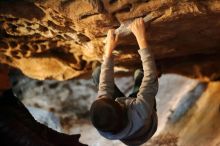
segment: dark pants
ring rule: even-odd
[[[143,71],[139,71],[139,72],[138,76],[137,74],[135,80],[135,84],[134,84],[132,93],[128,96],[130,97],[137,97],[137,92],[138,94],[139,90],[143,77]],[[97,67],[93,72],[92,76],[93,80],[94,83],[97,88],[99,87],[99,82],[101,70],[101,67]],[[115,84],[114,85],[114,93],[113,97],[114,99],[118,97],[125,97],[125,96]]]

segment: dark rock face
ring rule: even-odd
[[[2,146],[16,145],[21,146],[61,146],[72,146],[87,146],[85,145],[80,143],[79,140],[80,136],[79,134],[75,135],[69,135],[57,132],[49,128],[44,125],[37,122],[28,111],[24,105],[14,96],[12,90],[7,90],[1,95],[0,100],[0,112],[1,116],[0,121],[1,126],[0,127],[0,135],[1,139],[0,144]]]
[[[90,73],[93,67],[98,65],[101,60],[103,52],[104,40],[108,29],[113,27],[118,28],[123,22],[139,17],[144,17],[153,13],[159,16],[152,20],[150,27],[148,27],[149,32],[148,36],[150,45],[154,53],[158,68],[158,73],[176,73],[195,78],[206,80],[219,80],[220,74],[219,64],[220,60],[219,53],[220,43],[220,2],[216,0],[201,1],[197,0],[152,0],[148,1],[144,0],[115,0],[111,1],[107,0],[87,0],[75,1],[47,0],[41,1],[38,0],[34,1],[6,1],[0,2],[0,61],[20,69],[28,76],[37,79],[48,79],[65,80]],[[137,51],[138,47],[135,39],[133,35],[129,35],[122,37],[116,50],[116,55],[116,71],[129,74],[136,68],[142,67]]]

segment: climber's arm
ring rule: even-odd
[[[117,41],[118,37],[117,34],[115,37],[114,30],[112,29],[108,31],[107,40],[107,44],[106,42],[104,53],[103,60],[104,60],[101,67],[100,81],[99,86],[98,97],[102,97],[103,96],[107,97],[112,98],[114,91],[114,57],[112,53],[114,49],[116,46]]]
[[[143,19],[136,19],[132,24],[130,27],[130,28],[136,37],[140,50],[138,51],[141,57],[144,73],[144,75],[141,86],[140,87],[139,92],[137,96],[137,100],[136,100],[138,104],[142,104],[143,103],[147,109],[151,111],[153,108],[155,104],[155,97],[158,90],[158,80],[156,71],[156,67],[154,59],[151,51],[148,45],[147,40],[146,31]]]

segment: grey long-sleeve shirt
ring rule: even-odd
[[[144,71],[144,76],[138,93],[137,98],[125,97],[120,97],[116,98],[116,101],[121,103],[125,105],[127,109],[128,121],[127,126],[123,130],[118,133],[114,134],[110,132],[106,132],[98,131],[101,135],[108,139],[115,140],[120,140],[128,145],[138,145],[142,144],[151,138],[155,132],[157,128],[157,115],[154,109],[155,99],[158,89],[158,81],[156,73],[156,68],[154,60],[150,50],[148,49],[141,49],[137,52],[140,54]],[[104,61],[101,67],[100,83],[99,84],[98,98],[102,96],[106,96],[112,98],[114,91],[114,58],[113,57],[109,58],[104,58]]]

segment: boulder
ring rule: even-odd
[[[49,79],[64,80],[89,75],[94,67],[98,66],[102,61],[103,50],[106,33],[109,28],[116,28],[125,22],[133,20],[135,18],[148,16],[153,13],[158,16],[146,25],[148,32],[147,36],[157,64],[158,74],[165,73],[175,73],[194,78],[207,81],[214,81],[220,79],[220,52],[220,1],[216,0],[209,0],[205,1],[195,0],[83,0],[79,1],[67,0],[47,0],[5,1],[0,1],[0,62],[8,64],[19,69],[26,75],[32,78],[42,80]],[[115,70],[117,74],[126,75],[132,73],[135,69],[141,67],[141,63],[140,58],[137,52],[138,46],[134,36],[131,34],[121,37],[115,52],[116,55]]]

